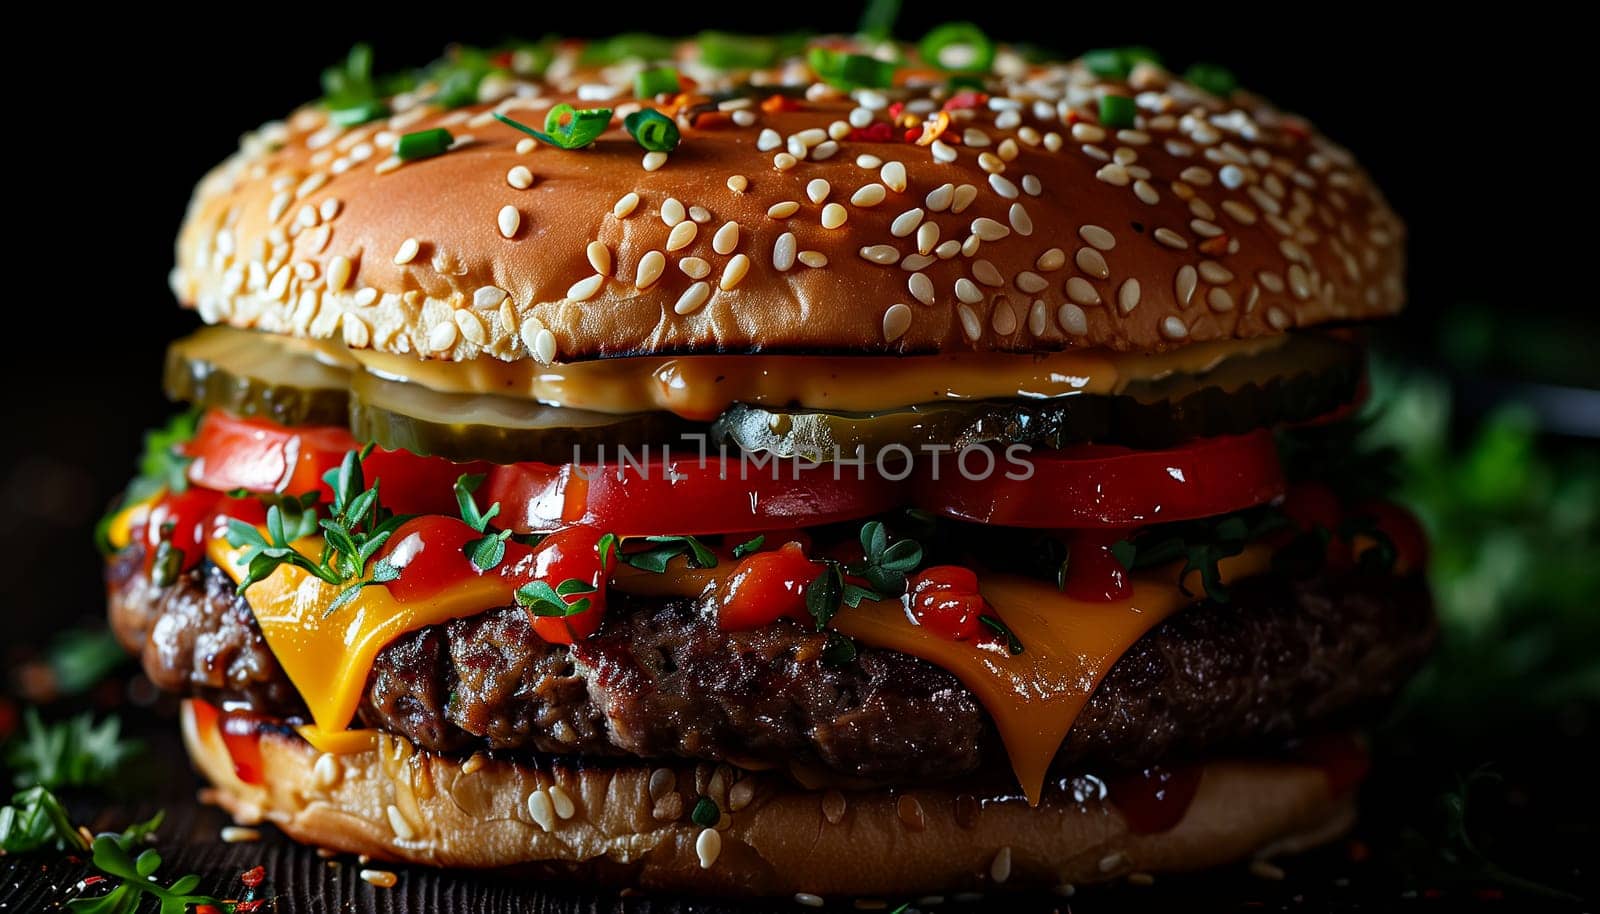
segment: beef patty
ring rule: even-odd
[[[614,594],[598,635],[571,646],[548,644],[534,634],[523,609],[507,606],[406,634],[379,652],[358,713],[361,724],[403,735],[422,748],[441,751],[485,749],[602,756],[691,757],[757,767],[791,767],[871,783],[926,782],[1005,762],[992,724],[974,696],[951,674],[916,657],[863,646],[854,661],[835,666],[822,659],[825,637],[786,620],[753,631],[725,632],[684,600],[637,600]],[[1210,751],[1275,744],[1320,729],[1342,726],[1394,693],[1418,667],[1436,634],[1429,599],[1421,580],[1378,576],[1294,581],[1270,574],[1235,583],[1232,603],[1195,605],[1157,625],[1120,658],[1089,701],[1060,750],[1056,765],[1133,768]],[[160,589],[143,572],[142,556],[132,547],[107,568],[111,624],[124,645],[141,656],[146,673],[163,690],[249,703],[259,713],[292,720],[306,718],[305,706],[266,645],[248,605],[221,569],[205,564]]]

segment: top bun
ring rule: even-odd
[[[1233,86],[1216,67],[1182,80],[1137,48],[1096,52],[1078,61],[1037,63],[1001,47],[979,90],[958,87],[905,46],[874,44],[879,58],[898,57],[890,88],[843,88],[877,67],[864,59],[820,82],[804,55],[782,60],[772,39],[752,43],[763,69],[713,70],[703,58],[708,41],[664,42],[629,35],[611,42],[543,44],[491,52],[460,49],[389,96],[371,79],[360,54],[325,78],[339,95],[260,128],[198,185],[179,238],[173,290],[207,321],[346,342],[350,346],[432,358],[561,361],[654,353],[1047,351],[1079,346],[1153,352],[1194,342],[1266,336],[1321,323],[1392,315],[1402,304],[1403,226],[1353,157],[1302,121]],[[539,130],[559,103],[616,110],[590,148],[548,146],[495,119],[496,112]],[[645,152],[621,123],[644,104],[673,116],[682,138],[670,155]],[[683,92],[635,99],[636,52],[676,67]],[[394,154],[401,135],[444,127],[454,138],[442,155],[403,161]],[[816,38],[825,55],[868,48]],[[364,104],[377,119],[347,127]]]

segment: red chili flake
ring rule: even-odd
[[[105,881],[105,877],[96,875],[92,875],[84,878],[81,882],[82,886],[87,887],[95,885]]]
[[[512,69],[514,56],[511,51],[505,51],[491,56],[490,61],[493,66],[503,69]]]
[[[848,137],[849,141],[860,142],[891,142],[894,138],[893,128],[889,123],[882,121],[877,121],[864,128],[853,128]]]
[[[221,914],[220,909],[213,905],[205,904],[196,906],[195,914]]]
[[[1198,246],[1199,250],[1204,253],[1215,256],[1227,253],[1230,239],[1228,235],[1224,234],[1203,240]]]
[[[259,900],[242,901],[235,904],[234,909],[234,914],[251,914],[261,909],[268,899],[257,899]]]
[[[917,128],[910,128],[905,131],[904,136],[904,141],[908,143],[914,143],[922,136],[923,130],[919,127]]]
[[[265,877],[265,873],[264,866],[257,866],[242,873],[239,880],[246,886],[252,888],[259,886]]]
[[[760,106],[766,113],[772,113],[801,110],[802,106],[799,102],[788,96],[775,94],[762,101]]]
[[[696,129],[716,129],[726,127],[733,123],[731,113],[722,111],[709,111],[696,114],[691,125]]]
[[[1070,127],[1083,119],[1076,109],[1069,109],[1064,121],[1065,126]]]
[[[969,90],[957,93],[945,102],[942,108],[947,111],[962,109],[968,109],[980,107],[987,102],[988,96],[984,93]]]
[[[897,121],[905,109],[905,104],[902,102],[894,102],[887,109],[891,121]]]

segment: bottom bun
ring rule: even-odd
[[[1352,796],[1334,794],[1321,768],[1286,762],[1215,761],[1204,765],[1194,798],[1176,826],[1156,834],[1134,834],[1124,817],[1094,789],[1088,799],[1052,787],[1037,808],[1017,796],[987,796],[945,785],[890,791],[807,790],[780,776],[707,763],[651,766],[505,761],[478,755],[465,759],[415,751],[406,740],[379,735],[375,749],[339,755],[321,753],[293,734],[265,726],[259,732],[261,784],[242,782],[215,723],[202,724],[186,701],[183,717],[184,740],[194,763],[216,788],[209,796],[243,825],[269,821],[299,841],[382,860],[446,867],[529,871],[568,879],[701,894],[887,896],[1103,882],[1131,874],[1195,870],[1268,854],[1295,852],[1340,836],[1354,821]],[[696,825],[689,816],[702,795],[715,801],[722,816],[712,829]]]

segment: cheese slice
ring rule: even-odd
[[[1048,768],[1087,701],[1118,659],[1143,635],[1173,613],[1195,601],[1176,586],[1174,568],[1157,575],[1134,579],[1131,597],[1116,602],[1087,602],[1066,597],[1053,584],[1009,575],[980,575],[980,591],[997,614],[1024,644],[1024,652],[1013,657],[998,643],[980,647],[948,639],[914,623],[899,602],[866,603],[841,609],[832,627],[865,643],[919,657],[949,671],[971,690],[994,720],[1022,789],[1033,805],[1039,802]],[[1224,581],[1265,571],[1271,557],[1265,547],[1253,547],[1241,555],[1223,560],[1219,565]],[[1200,586],[1197,572],[1186,582],[1194,593]]]
[[[1013,657],[998,645],[953,641],[915,624],[898,599],[840,609],[832,627],[869,645],[913,655],[948,670],[972,691],[994,720],[1024,792],[1032,804],[1039,801],[1048,768],[1084,705],[1117,660],[1146,632],[1195,599],[1178,588],[1173,567],[1135,578],[1131,597],[1117,602],[1086,602],[1067,597],[1049,583],[1008,575],[982,575],[979,586],[987,601],[1026,646],[1022,654]],[[405,633],[514,602],[513,584],[498,575],[469,578],[435,597],[401,603],[382,585],[370,586],[338,610],[327,611],[340,590],[292,566],[283,566],[245,592],[264,639],[310,710],[314,725],[300,729],[304,739],[325,752],[358,751],[371,745],[371,731],[349,731],[378,651]],[[610,587],[644,596],[699,596],[715,589],[734,567],[729,561],[714,569],[689,569],[677,558],[663,575],[622,567]],[[1224,581],[1260,574],[1271,563],[1268,549],[1257,546],[1220,563]],[[209,544],[208,555],[237,582],[244,574],[237,561],[241,551],[218,539]],[[295,545],[303,554],[316,555],[321,541],[312,537]],[[1192,591],[1200,587],[1197,573],[1187,583]]]

